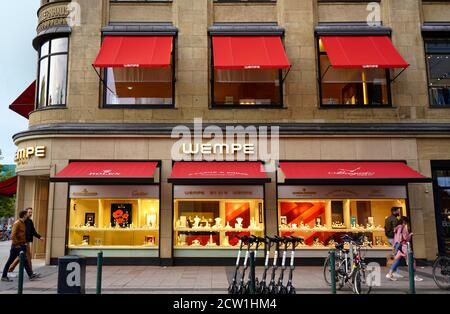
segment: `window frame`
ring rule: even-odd
[[[319,42],[320,40],[320,36],[316,36],[317,61],[318,76],[317,79],[318,83],[319,99],[319,108],[322,109],[381,109],[385,109],[394,108],[392,100],[392,87],[391,74],[388,68],[384,69],[386,74],[387,90],[388,104],[373,105],[375,104],[357,104],[353,105],[339,104],[323,104],[322,78],[320,57],[323,55],[327,55],[327,52],[320,52],[320,46]]]
[[[60,37],[54,37],[50,38],[42,43],[39,48],[38,52],[37,67],[37,73],[35,103],[35,111],[41,110],[45,110],[55,108],[67,108],[68,84],[69,76],[68,78],[69,68],[69,58],[70,40],[70,36],[62,36]],[[51,57],[65,54],[66,58],[66,69],[65,74],[66,80],[64,104],[59,104],[49,105],[49,98],[50,86],[49,82],[51,69]],[[45,92],[46,93],[45,106],[41,106],[39,99],[40,80],[41,68],[41,63],[43,59],[47,59],[47,84]],[[57,39],[67,39],[67,52],[62,52],[52,53],[52,41]],[[41,55],[42,46],[48,43],[49,44],[48,53],[44,56]]]
[[[172,104],[165,104],[143,105],[137,105],[129,104],[131,105],[123,104],[107,104],[107,84],[108,80],[107,72],[108,68],[104,68],[101,70],[102,76],[100,80],[102,84],[101,83],[102,93],[101,91],[102,97],[99,108],[102,109],[176,109],[176,90],[175,92],[176,84],[176,36],[173,36],[173,46],[171,58],[172,58]]]
[[[438,53],[431,53],[427,52],[427,41],[446,40],[450,43],[450,38],[436,37],[437,38],[431,37],[425,37],[423,42],[424,46],[425,63],[427,78],[427,86],[428,102],[429,106],[428,107],[432,109],[450,109],[450,103],[448,104],[442,105],[438,105],[432,104],[431,98],[430,83],[431,83],[428,62],[427,60],[429,55],[442,55]],[[448,54],[450,57],[450,52]]]
[[[210,59],[209,63],[210,69],[210,98],[211,96],[210,102],[209,109],[285,109],[284,102],[284,86],[283,71],[282,69],[278,69],[279,84],[280,102],[279,104],[272,103],[269,105],[238,105],[240,104],[227,105],[219,104],[215,103],[214,96],[215,72],[214,65],[214,49],[213,44],[212,35],[209,36],[210,44]]]

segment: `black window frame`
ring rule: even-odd
[[[50,38],[42,43],[39,47],[38,52],[38,59],[36,87],[35,106],[35,110],[44,110],[54,108],[67,108],[68,84],[69,60],[70,36],[59,36]],[[49,97],[50,85],[49,83],[50,79],[51,61],[51,57],[65,54],[66,58],[66,70],[65,74],[66,78],[65,95],[64,104],[59,104],[49,105]],[[41,61],[47,58],[47,76],[46,97],[45,106],[41,106],[39,98],[40,81],[41,65]],[[58,39],[63,39],[61,38],[67,39],[67,52],[62,52],[52,53],[52,41]],[[41,55],[42,46],[48,43],[49,44],[48,53],[44,56]]]
[[[322,36],[317,35],[316,37],[317,61],[318,76],[317,78],[318,82],[319,100],[319,108],[322,109],[386,109],[393,108],[392,95],[392,89],[391,85],[392,83],[390,69],[388,68],[385,69],[386,76],[387,88],[388,104],[373,105],[375,104],[356,104],[352,105],[340,104],[323,104],[322,81],[321,63],[320,58],[323,55],[327,55],[327,52],[320,52],[320,37]]]
[[[108,88],[107,86],[108,82],[107,71],[108,68],[103,68],[101,71],[102,79],[101,77],[102,87],[102,99],[100,103],[100,109],[176,109],[176,90],[175,92],[176,84],[176,50],[177,36],[173,36],[173,47],[171,55],[172,61],[172,104],[163,104],[145,105],[109,104],[106,103],[107,99],[107,92]]]
[[[430,87],[431,80],[429,68],[428,63],[428,56],[431,55],[442,55],[442,53],[431,53],[427,51],[427,41],[446,41],[450,43],[450,38],[448,37],[443,37],[440,36],[436,37],[425,37],[424,40],[425,63],[427,78],[427,88],[428,98],[429,108],[434,109],[450,109],[450,103],[443,105],[437,105],[432,103],[431,90],[431,85]],[[450,51],[449,49],[448,55],[450,56]]]
[[[215,71],[214,66],[214,52],[213,41],[212,39],[214,35],[209,35],[210,45],[210,60],[209,64],[210,68],[210,102],[210,109],[272,109],[284,109],[284,85],[283,70],[281,69],[278,70],[279,83],[280,103],[278,104],[271,103],[270,105],[241,105],[237,104],[229,105],[219,104],[215,103],[214,98]],[[282,38],[282,36],[275,35],[278,37]],[[235,35],[238,36],[246,36],[244,35]]]

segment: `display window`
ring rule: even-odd
[[[68,249],[120,249],[135,248],[158,249],[159,243],[159,186],[70,186],[70,204]]]
[[[383,198],[383,189],[388,191],[389,187],[360,187],[282,187],[278,189],[283,198],[278,201],[279,231],[281,236],[295,235],[304,239],[300,246],[302,248],[322,248],[333,247],[337,242],[341,242],[341,237],[345,234],[364,234],[366,243],[375,249],[391,249],[385,234],[384,226],[386,218],[391,215],[391,207],[400,207],[402,216],[407,216],[406,203],[406,187],[392,187],[396,189],[390,196],[397,194],[398,198]],[[317,199],[307,198],[311,195],[318,195]],[[368,196],[372,194],[372,198],[364,198],[357,195]],[[333,194],[342,196],[334,198]],[[296,191],[301,191],[300,197]]]
[[[199,187],[175,186],[174,215],[174,245],[176,249],[191,248],[198,248],[202,249],[213,248],[238,248],[239,237],[246,235],[264,236],[264,218],[263,199],[262,195],[256,195],[262,193],[263,187],[244,187],[234,186],[230,187],[224,186],[203,186]]]

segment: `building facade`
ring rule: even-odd
[[[373,246],[368,254],[374,258],[385,258],[389,251],[383,227],[392,207],[399,207],[411,219],[415,256],[420,259],[432,260],[438,252],[448,251],[448,227],[450,204],[450,98],[449,94],[450,42],[450,3],[446,1],[402,0],[357,1],[303,0],[215,1],[209,0],[137,1],[80,0],[71,1],[42,1],[34,46],[38,53],[32,112],[28,111],[29,128],[15,135],[18,182],[17,209],[33,206],[36,227],[47,239],[45,244],[35,243],[34,254],[50,263],[67,253],[94,257],[100,249],[112,263],[196,264],[223,261],[235,256],[238,234],[298,234],[305,238],[299,254],[306,259],[323,258],[343,233],[364,233]],[[264,127],[279,126],[279,164],[274,171],[260,172],[260,164],[266,161],[251,150],[259,145],[248,136],[242,153],[247,161],[210,162],[212,153],[223,157],[228,149],[219,141],[220,152],[202,146],[202,156],[195,162],[174,160],[173,147],[180,140],[172,136],[173,127],[182,125],[195,138],[194,119],[202,118],[203,131],[212,124],[225,131],[227,126],[255,126],[260,137]],[[185,157],[192,157],[198,146],[189,145],[190,152],[183,151]],[[199,143],[207,143],[209,137],[205,134]]]

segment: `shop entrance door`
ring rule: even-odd
[[[433,183],[435,202],[435,212],[438,238],[439,254],[450,253],[450,161],[447,162],[432,162],[433,174]]]
[[[49,177],[36,177],[35,193],[35,197],[33,211],[33,220],[36,230],[42,237],[46,238],[47,227],[48,209],[49,187]],[[40,259],[45,259],[46,241],[39,241],[36,239],[34,239],[32,248],[32,252],[33,258]]]

